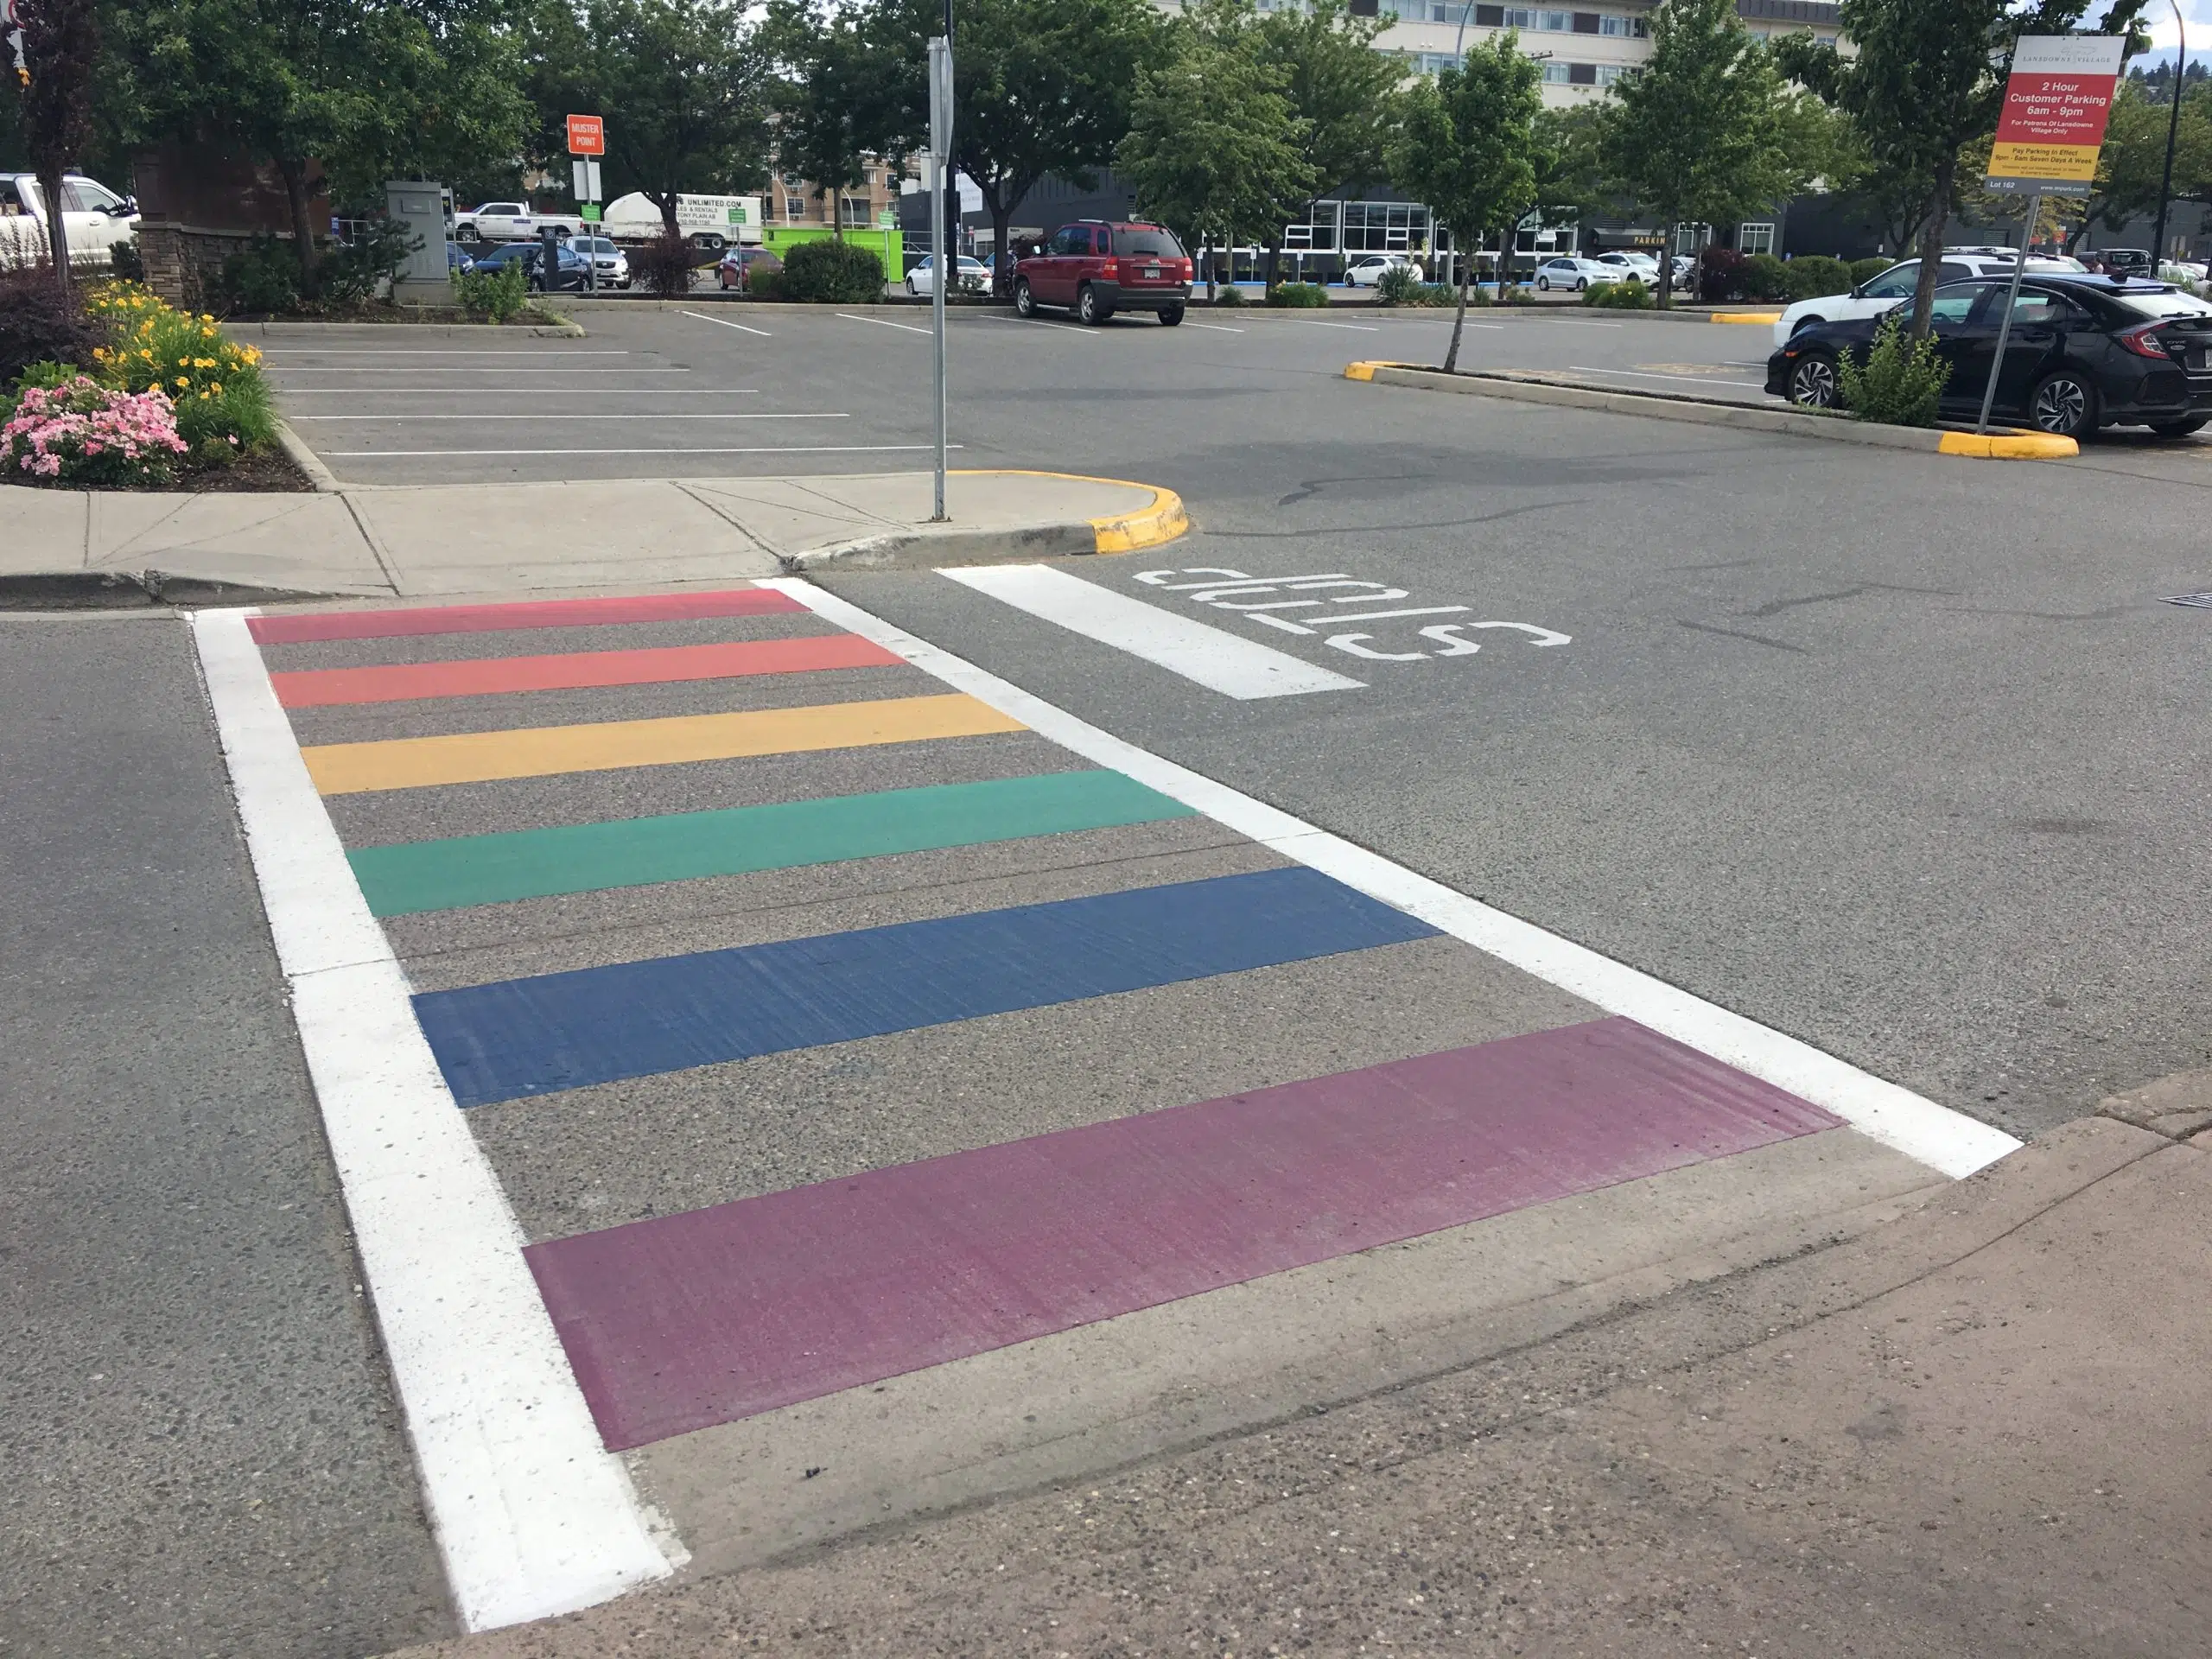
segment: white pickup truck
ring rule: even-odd
[[[110,264],[111,246],[135,238],[138,219],[136,200],[121,196],[85,175],[67,173],[62,180],[63,223],[72,268],[105,268]],[[0,267],[37,263],[47,257],[48,248],[44,194],[35,174],[0,172]]]
[[[457,240],[496,243],[537,240],[545,228],[550,227],[562,238],[582,233],[583,221],[576,216],[536,213],[526,201],[510,200],[488,202],[455,213],[454,235]]]

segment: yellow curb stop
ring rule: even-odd
[[[2044,434],[2023,433],[1980,435],[1946,430],[1942,434],[1936,449],[1942,454],[1980,458],[2024,459],[2071,458],[2079,454],[2079,445],[2074,438]]]
[[[1096,543],[1092,551],[1102,555],[1133,552],[1164,544],[1186,533],[1190,527],[1184,505],[1175,491],[1129,480],[1037,469],[956,469],[956,475],[979,476],[992,473],[1115,485],[1150,491],[1153,498],[1147,505],[1120,513],[1089,519]]]
[[[1760,311],[1757,312],[1715,313],[1709,314],[1709,321],[1715,323],[1733,324],[1771,324],[1780,321],[1783,314],[1779,311]]]

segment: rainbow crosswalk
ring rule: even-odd
[[[1831,1112],[1529,976],[1122,771],[1097,765],[776,588],[722,593],[258,616],[245,624],[352,877],[403,970],[428,1054],[521,1225],[524,1258],[605,1448],[638,1449],[1509,1212],[1838,1130]]]

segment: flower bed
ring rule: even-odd
[[[77,375],[54,387],[26,386],[0,434],[0,456],[10,476],[26,474],[35,480],[68,485],[143,486],[167,482],[173,474],[176,460],[191,450],[179,431],[174,404],[163,391],[128,391],[101,385],[87,376]]]
[[[94,350],[92,372],[103,383],[135,393],[160,389],[175,404],[178,434],[203,461],[219,463],[228,458],[223,451],[264,447],[276,440],[276,416],[257,350],[224,337],[212,316],[180,311],[137,284],[116,281],[97,288],[87,301],[87,311],[108,322],[114,332],[111,345]]]

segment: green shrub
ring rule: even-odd
[[[747,272],[745,286],[747,294],[758,300],[779,300],[785,297],[782,272],[779,270],[767,270],[757,265]]]
[[[1789,301],[1796,301],[1846,293],[1855,285],[1849,267],[1841,260],[1827,256],[1813,255],[1792,259],[1783,268]]]
[[[119,279],[143,283],[145,272],[136,235],[130,238],[111,245],[110,260],[112,275]]]
[[[1742,280],[1742,290],[1745,297],[1755,302],[1773,302],[1782,300],[1788,295],[1789,280],[1785,263],[1770,252],[1746,256]]]
[[[1656,308],[1656,298],[1640,278],[1631,276],[1624,280],[1594,283],[1586,292],[1583,303],[1594,308],[1637,310]]]
[[[1850,262],[1848,268],[1851,286],[1855,288],[1869,281],[1891,267],[1897,261],[1886,257],[1875,257]]]
[[[254,238],[247,246],[227,256],[210,287],[209,302],[222,314],[252,313],[272,314],[288,311],[296,307],[300,297],[298,262],[291,242],[264,235]]]
[[[1391,265],[1383,271],[1376,286],[1378,301],[1383,305],[1414,304],[1414,295],[1427,284],[1410,265]]]
[[[457,302],[474,321],[504,323],[521,310],[527,300],[527,273],[519,260],[508,262],[493,270],[455,270],[450,276]]]
[[[318,264],[315,282],[317,299],[344,306],[378,297],[407,261],[417,241],[406,228],[385,218],[370,219],[352,241],[334,245]]]
[[[1417,286],[1413,304],[1431,307],[1457,307],[1459,290],[1451,283],[1423,283]],[[1467,302],[1470,308],[1484,308],[1493,304],[1490,296],[1479,287],[1471,283],[1467,290]]]
[[[1314,308],[1325,307],[1329,302],[1325,288],[1318,283],[1285,283],[1278,284],[1268,292],[1266,302],[1271,306],[1291,308]]]
[[[1885,316],[1877,331],[1863,369],[1847,353],[1838,364],[1838,390],[1840,404],[1861,420],[1926,428],[1936,424],[1941,395],[1950,375],[1950,364],[1941,356],[1933,338],[1912,342],[1894,310]]]
[[[1217,286],[1213,303],[1218,306],[1239,307],[1247,304],[1247,298],[1242,290],[1232,284],[1224,283]]]
[[[95,361],[94,353],[110,338],[111,322],[86,303],[83,289],[75,285],[66,294],[54,284],[48,270],[35,266],[0,273],[0,385],[11,381],[31,364],[51,359],[89,368]]]
[[[158,388],[173,401],[178,434],[196,451],[214,444],[226,449],[257,447],[275,442],[276,417],[258,349],[226,339],[211,316],[178,310],[141,286],[111,281],[89,290],[86,308],[110,321],[113,346],[95,350],[95,377],[105,384],[135,394]]]
[[[841,304],[867,304],[882,300],[885,278],[882,262],[874,251],[849,243],[825,238],[798,243],[783,252],[783,297],[794,302]]]

